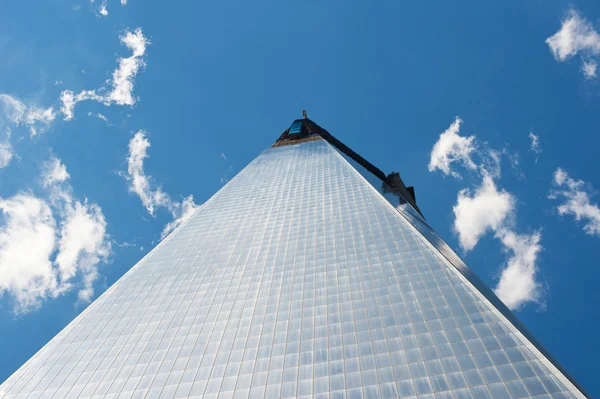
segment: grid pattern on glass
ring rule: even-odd
[[[0,386],[0,398],[277,398],[300,397],[331,398],[566,398],[583,397],[544,359],[531,351],[463,277],[324,140],[268,149],[208,201],[188,222],[176,230]]]
[[[474,287],[476,293],[484,297],[484,301],[492,311],[500,313],[500,318],[505,320],[508,327],[522,342],[531,343],[530,349],[535,353],[538,358],[549,363],[549,367],[561,378],[565,379],[568,385],[575,385],[575,391],[582,389],[566,371],[548,352],[523,324],[500,300],[494,293],[456,254],[441,238],[415,209],[398,194],[384,191],[381,180],[351,158],[339,151],[337,152],[396,209],[437,251],[467,280],[469,285]]]

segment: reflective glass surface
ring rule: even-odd
[[[0,386],[0,398],[289,398],[293,397],[336,398],[567,398],[584,397],[540,351],[425,237],[324,140],[268,149],[201,207],[195,215],[163,241]]]

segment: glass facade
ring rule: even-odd
[[[184,224],[172,233],[0,386],[0,398],[294,398],[425,398],[429,399],[498,398],[585,398],[584,394],[556,367],[509,313],[416,213],[394,207],[324,139],[267,149],[208,201]]]

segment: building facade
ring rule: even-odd
[[[582,390],[533,338],[515,317],[430,228],[416,204],[414,191],[397,176],[384,174],[308,119],[296,121],[281,137],[218,192],[185,223],[166,238],[0,386],[0,398],[292,398],[425,398],[429,399],[508,398],[586,398]],[[359,170],[376,177],[382,186],[371,184]],[[389,195],[401,201],[398,205],[388,200]]]

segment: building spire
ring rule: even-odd
[[[302,111],[303,117],[304,119],[308,119],[306,110],[304,110]]]

